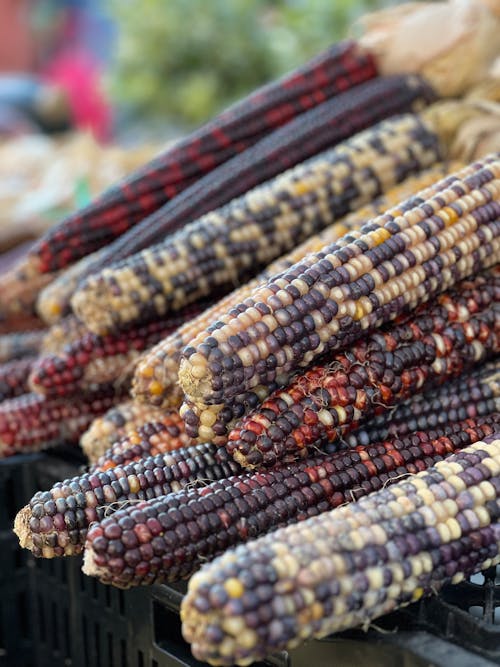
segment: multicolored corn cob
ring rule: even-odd
[[[0,336],[0,363],[9,362],[18,359],[34,356],[40,352],[44,336],[47,334],[45,329],[22,332],[7,334]]]
[[[81,390],[96,391],[101,384],[116,383],[128,388],[135,363],[142,353],[200,312],[201,306],[193,305],[177,315],[128,330],[115,335],[101,336],[87,331],[82,337],[66,345],[55,354],[43,354],[34,366],[30,378],[30,385],[32,390],[51,397],[71,395]]]
[[[183,393],[177,383],[181,351],[201,332],[214,322],[219,321],[235,306],[245,300],[262,282],[266,281],[272,276],[286,270],[310,252],[317,252],[325,245],[336,241],[350,230],[358,228],[373,216],[380,214],[403,199],[430,185],[451,171],[461,168],[458,164],[440,163],[415,176],[411,176],[369,204],[328,227],[318,234],[305,241],[289,253],[270,264],[259,276],[236,289],[197,317],[180,327],[141,358],[135,370],[132,388],[132,394],[135,399],[166,408],[180,405]]]
[[[102,387],[99,392],[78,395],[78,401],[70,401],[62,399],[50,399],[38,394],[30,393],[0,403],[0,458],[23,452],[39,451],[59,444],[77,441],[80,436],[94,419],[105,412],[120,400],[120,396],[112,386]]]
[[[25,394],[29,392],[29,385],[28,378],[37,358],[36,356],[28,356],[23,358],[14,360],[0,364],[0,402]]]
[[[72,314],[61,319],[59,322],[52,324],[46,332],[42,343],[41,355],[54,354],[58,354],[67,345],[76,341],[88,333],[87,327]]]
[[[346,347],[368,332],[450,288],[460,280],[498,263],[500,256],[500,155],[495,154],[443,180],[343,238],[348,244],[332,244],[319,253],[314,253],[258,289],[230,314],[234,316],[221,326],[216,322],[205,332],[197,336],[184,351],[180,367],[179,380],[189,401],[200,405],[215,404],[221,405],[255,387],[274,383],[285,384],[293,373],[309,365],[323,353]]]
[[[416,116],[408,114],[378,125],[353,137],[339,146],[280,174],[277,178],[247,192],[220,209],[210,211],[174,236],[94,275],[82,282],[71,301],[74,312],[93,330],[100,333],[124,326],[131,321],[155,318],[211,293],[216,289],[225,291],[249,278],[271,261],[348,212],[359,207],[406,177],[436,162],[440,156],[439,138]],[[334,145],[353,134],[341,123],[327,143]],[[401,82],[407,95],[419,98],[418,91],[409,82]],[[353,123],[351,127],[355,131],[366,126]],[[401,111],[411,108],[411,104],[402,104]],[[337,137],[337,130],[341,126],[343,132]],[[197,216],[204,211],[195,208]],[[284,167],[295,164],[290,160]]]
[[[473,422],[457,424],[448,435],[432,440],[424,433],[416,433],[403,440],[396,439],[337,453],[329,457],[321,456],[290,465],[277,467],[271,471],[239,476],[215,482],[205,487],[182,491],[120,510],[89,528],[85,545],[84,572],[98,577],[102,582],[125,588],[140,585],[175,581],[189,576],[205,562],[236,544],[256,538],[279,527],[307,519],[376,491],[404,475],[425,470],[451,453],[494,433],[494,419],[499,420],[500,414],[478,425]]]
[[[428,304],[423,304],[413,313],[356,342],[343,352],[328,356],[318,365],[295,377],[289,385],[276,391],[255,410],[238,423],[229,434],[226,447],[243,467],[273,466],[276,462],[307,456],[311,446],[320,448],[356,428],[360,421],[382,412],[434,384],[441,384],[500,352],[500,275],[487,273],[470,280],[466,280]],[[199,435],[204,439],[208,434],[203,426],[204,412],[200,418]],[[187,427],[186,432],[192,436],[191,428]]]
[[[94,464],[89,467],[89,472],[104,471],[149,457],[161,455],[182,448],[193,446],[195,442],[186,435],[183,421],[176,410],[165,414],[162,422],[150,422],[133,431],[129,431],[126,436],[119,440],[107,450]]]
[[[80,439],[80,444],[90,463],[94,463],[113,445],[120,440],[130,432],[134,431],[148,423],[153,422],[162,423],[165,418],[165,411],[159,409],[152,406],[143,405],[130,400],[125,400],[112,408],[103,415],[95,419]],[[167,423],[170,418],[167,414]]]
[[[487,442],[479,442],[437,463],[431,469],[394,484],[346,506],[274,532],[264,537],[228,551],[192,577],[181,608],[182,630],[196,658],[214,665],[246,665],[280,649],[292,648],[313,637],[323,637],[333,632],[369,623],[379,616],[439,590],[445,584],[458,582],[470,575],[500,562],[500,433]]]
[[[61,268],[106,244],[177,195],[185,188],[235,155],[243,151],[271,131],[331,97],[376,76],[376,70],[371,56],[360,52],[355,43],[345,41],[331,47],[301,67],[275,82],[257,90],[132,174],[123,182],[110,189],[84,209],[65,219],[41,238],[32,250],[32,260],[37,271],[46,272]]]
[[[189,486],[204,485],[218,479],[223,479],[239,473],[241,469],[235,461],[219,462],[216,456],[217,448],[210,444],[204,444],[133,462],[110,470],[87,473],[55,484],[50,491],[38,492],[27,506],[17,514],[14,530],[19,537],[21,546],[32,550],[34,556],[47,558],[82,553],[88,528],[91,523],[102,519],[114,508],[122,506],[127,503],[150,499],[168,494]]]

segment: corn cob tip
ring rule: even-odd
[[[14,532],[18,537],[20,546],[23,548],[31,549],[32,547],[31,533],[29,529],[29,521],[31,514],[29,505],[22,508],[17,514],[14,521]]]
[[[362,17],[355,27],[360,27],[364,34],[359,39],[360,46],[374,54],[380,72],[385,75],[403,71],[419,73],[431,83],[440,96],[452,97],[461,95],[488,75],[500,51],[500,12],[497,0],[450,0],[446,2],[415,2],[378,11]]]

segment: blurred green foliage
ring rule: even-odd
[[[117,101],[125,104],[144,120],[156,118],[187,127],[200,123],[247,92],[297,66],[331,43],[344,37],[353,21],[364,12],[372,10],[388,2],[380,0],[142,0],[107,0],[118,30],[116,59],[110,76],[110,89]]]

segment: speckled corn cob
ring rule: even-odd
[[[334,223],[318,234],[305,241],[289,253],[270,264],[259,276],[238,288],[177,330],[157,345],[141,359],[135,370],[132,393],[135,399],[163,407],[179,406],[182,399],[182,392],[177,383],[181,351],[187,345],[202,331],[216,321],[223,322],[231,308],[244,301],[260,284],[276,274],[280,273],[302,259],[307,253],[320,251],[324,245],[335,241],[352,229],[357,229],[374,215],[380,214],[403,199],[438,180],[455,167],[459,169],[461,165],[444,163],[440,163],[415,176],[411,176],[369,204],[348,215],[340,221]]]
[[[89,277],[76,292],[72,300],[73,309],[91,330],[101,333],[134,321],[155,318],[211,293],[217,289],[226,291],[246,280],[268,263],[349,211],[357,208],[407,176],[435,163],[440,157],[439,138],[416,116],[408,114],[388,120],[359,134],[335,148],[289,170],[263,185],[254,189],[220,209],[211,211],[159,245],[151,247],[129,259]]]
[[[22,452],[39,451],[59,444],[77,441],[80,436],[94,419],[105,412],[121,398],[114,388],[108,386],[95,393],[81,394],[76,402],[62,399],[49,399],[39,394],[29,393],[0,403],[0,458]]]
[[[94,463],[113,445],[129,433],[150,422],[157,422],[162,423],[165,418],[165,411],[151,406],[140,404],[130,400],[126,400],[113,407],[103,415],[92,422],[87,430],[80,439],[80,444],[90,463]],[[167,413],[167,424],[170,419]]]
[[[3,363],[19,359],[36,355],[40,351],[44,337],[47,334],[45,329],[0,335],[0,363]]]
[[[368,443],[394,436],[402,437],[413,431],[422,430],[430,433],[441,426],[469,418],[475,418],[500,411],[500,369],[496,360],[470,373],[465,374],[456,380],[446,383],[441,387],[416,395],[387,413],[377,415],[352,433],[346,434],[337,442],[327,446],[325,451],[334,451],[339,445],[346,447]]]
[[[455,451],[494,433],[494,421],[500,419],[499,414],[479,425],[473,422],[457,424],[447,436],[432,440],[424,433],[416,433],[407,439],[387,441],[334,454],[330,457],[321,456],[256,474],[242,475],[215,482],[206,487],[182,491],[118,511],[90,528],[85,545],[84,572],[98,577],[101,582],[125,588],[136,585],[169,582],[188,577],[206,561],[238,543],[248,541],[282,526],[304,520],[382,488],[389,482],[406,474],[420,472]]]
[[[487,273],[472,280],[467,280],[428,304],[423,304],[401,322],[391,324],[350,346],[347,351],[326,357],[322,363],[295,377],[289,385],[276,391],[255,410],[238,423],[229,434],[226,449],[245,467],[273,466],[277,461],[290,460],[306,456],[311,446],[320,448],[356,428],[360,421],[382,412],[434,384],[443,383],[500,351],[500,276]],[[205,429],[199,435],[206,436]]]
[[[451,287],[460,280],[496,264],[500,258],[500,155],[495,154],[438,183],[366,225],[360,231],[349,233],[350,243],[343,247],[333,244],[307,258],[254,292],[239,308],[239,314],[220,327],[217,322],[185,348],[178,378],[188,398],[192,403],[220,405],[258,385],[265,385],[276,381],[283,384],[298,370],[309,365],[321,354],[347,346],[366,333]]]
[[[182,630],[196,658],[217,665],[246,665],[277,650],[293,648],[310,638],[369,623],[379,616],[439,590],[445,584],[459,582],[470,574],[500,563],[500,433],[489,442],[479,442],[449,457],[428,470],[345,506],[298,524],[280,529],[262,538],[228,551],[192,577],[181,608]]]
[[[94,391],[101,385],[114,382],[128,388],[135,363],[142,353],[174,330],[188,319],[199,313],[200,307],[192,306],[176,316],[134,328],[115,335],[101,336],[88,331],[74,342],[65,345],[54,354],[42,355],[34,367],[30,377],[31,390],[50,396],[69,396],[81,390]]]
[[[34,556],[48,558],[66,555],[74,555],[82,552],[88,528],[91,523],[105,517],[113,508],[122,507],[126,504],[162,496],[189,486],[204,485],[218,479],[223,479],[239,473],[241,469],[235,461],[219,462],[216,457],[217,448],[210,444],[204,444],[145,459],[106,471],[87,473],[55,484],[50,491],[38,492],[27,506],[18,513],[14,527],[22,546],[32,550]]]
[[[176,410],[165,414],[162,422],[150,422],[133,431],[128,432],[126,436],[119,440],[113,445],[89,468],[90,472],[107,470],[149,457],[167,453],[185,447],[195,445],[194,441],[186,435],[183,421]]]
[[[82,322],[78,320],[75,316],[70,315],[63,318],[58,322],[53,324],[47,329],[42,343],[41,352],[42,355],[49,354],[56,354],[60,352],[64,346],[72,343],[88,333],[88,330]]]
[[[36,356],[30,356],[0,364],[0,402],[25,394],[29,392],[29,386],[28,379],[31,371],[36,360]]]

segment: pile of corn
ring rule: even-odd
[[[122,588],[192,577],[182,610],[183,630],[197,658],[218,665],[248,664],[270,653],[341,629],[367,624],[378,616],[500,561],[500,145],[500,85],[488,75],[500,51],[500,17],[488,3],[421,4],[368,17],[364,38],[335,45],[298,70],[250,95],[49,231],[1,281],[0,336],[0,456],[39,450],[64,442],[80,443],[89,460],[89,471],[36,494],[14,524],[22,546],[45,558],[84,554],[83,572]],[[405,46],[417,29],[430,38],[445,19],[455,26],[439,49],[430,44],[409,57]],[[38,330],[26,331],[26,322],[36,322]]]

